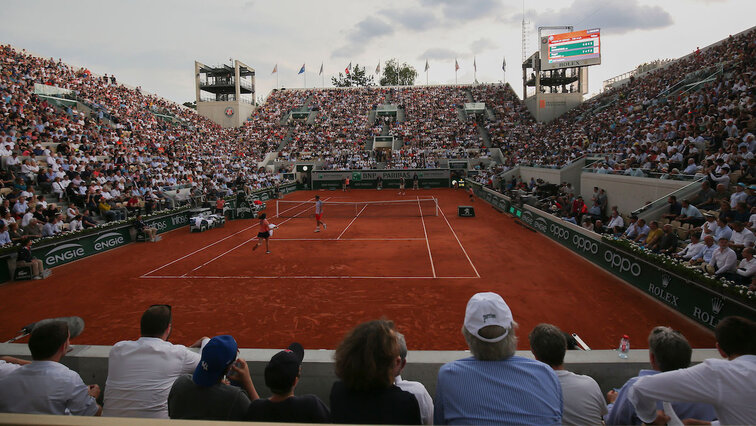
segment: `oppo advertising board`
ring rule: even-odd
[[[555,69],[587,66],[601,64],[600,28],[592,29],[552,35],[542,37],[540,46],[541,70],[551,70]]]

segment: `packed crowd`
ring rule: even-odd
[[[753,82],[755,67],[756,30],[734,37],[730,37],[717,45],[681,59],[594,98],[548,124],[535,123],[512,91],[499,95],[496,121],[487,125],[494,145],[503,148],[507,166],[524,165],[560,167],[588,152],[612,154],[602,166],[607,171],[675,173],[693,174],[700,172],[707,173],[707,160],[725,157],[727,162],[748,166],[754,146],[742,151],[739,146],[742,140],[752,146],[754,142],[742,137],[755,129]],[[705,83],[671,97],[667,96],[676,82],[698,83],[714,75]]]
[[[717,347],[723,359],[709,359],[691,368],[692,349],[683,334],[668,327],[653,327],[648,337],[650,369],[642,369],[621,387],[604,395],[594,378],[568,371],[564,366],[566,351],[577,348],[578,340],[551,324],[538,324],[527,336],[534,359],[516,355],[518,325],[509,306],[497,293],[476,293],[468,302],[461,330],[472,356],[443,364],[438,373],[435,399],[430,396],[423,383],[404,379],[401,374],[408,361],[407,343],[390,320],[378,320],[361,323],[348,332],[333,354],[336,379],[330,390],[329,407],[316,395],[295,395],[297,385],[309,379],[302,366],[306,352],[298,342],[273,355],[262,373],[271,397],[260,397],[246,361],[240,358],[238,344],[230,334],[198,339],[190,348],[168,342],[172,327],[171,305],[152,305],[141,315],[139,339],[118,342],[111,348],[108,359],[108,374],[103,395],[98,385],[86,385],[78,374],[60,363],[69,348],[71,332],[66,321],[49,321],[34,327],[28,344],[33,361],[4,357],[0,362],[0,412],[144,418],[314,423],[383,424],[511,424],[621,425],[647,423],[664,424],[675,416],[689,424],[706,424],[715,420],[723,424],[753,424],[756,420],[756,388],[756,322],[736,316],[721,319],[716,328]],[[662,401],[674,401],[662,407]]]
[[[54,60],[39,58],[3,45],[0,52],[0,150],[3,208],[4,224],[10,229],[16,221],[20,236],[48,236],[37,229],[51,223],[55,233],[89,226],[91,219],[113,221],[141,210],[147,212],[196,200],[221,197],[243,187],[256,189],[280,183],[281,176],[258,169],[257,165],[270,147],[253,139],[256,129],[225,130],[191,110],[134,89],[118,84],[114,76],[97,77],[85,69],[76,69]],[[35,94],[35,84],[51,86],[72,91],[87,111],[79,111],[70,106],[62,108]],[[25,229],[31,221],[33,229]]]

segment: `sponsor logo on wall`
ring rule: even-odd
[[[712,328],[716,326],[719,320],[719,315],[724,307],[725,303],[723,298],[717,296],[711,297],[711,310],[697,306],[694,307],[693,313],[693,317]]]
[[[640,275],[642,270],[640,265],[636,262],[634,262],[629,258],[613,251],[614,250],[606,250],[604,253],[603,260],[613,269],[623,272],[629,272],[636,277]]]
[[[84,256],[85,255],[85,251],[82,245],[77,243],[70,243],[68,244],[64,244],[56,247],[51,250],[44,256],[45,264],[49,266],[53,266],[60,263],[66,263]]]
[[[93,247],[96,252],[103,251],[123,245],[125,242],[124,236],[122,234],[114,232],[108,232],[98,237],[93,243]]]

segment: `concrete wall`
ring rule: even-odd
[[[525,99],[524,103],[537,122],[549,122],[570,110],[582,104],[584,96],[580,93],[556,93],[552,94],[548,93],[540,94],[540,93]]]
[[[631,350],[628,360],[619,359],[615,350],[568,351],[565,361],[566,368],[571,371],[592,376],[599,384],[604,393],[615,387],[619,387],[628,379],[635,376],[640,369],[650,368],[648,361],[648,351],[644,349]],[[315,394],[328,404],[331,385],[335,380],[332,350],[306,350],[302,371],[302,379],[297,388],[297,394]],[[435,396],[437,373],[442,364],[471,355],[466,351],[410,351],[408,355],[408,365],[402,373],[403,379],[423,382],[431,396]],[[73,350],[63,359],[63,363],[80,374],[86,384],[98,383],[103,390],[107,376],[109,346],[95,346],[75,345]],[[279,349],[241,349],[240,357],[248,362],[254,383],[261,397],[271,396],[264,384],[263,372],[266,364]],[[10,344],[0,343],[0,355],[9,355],[29,359],[27,344]],[[715,349],[695,349],[693,353],[693,362],[698,363],[708,358],[720,358]],[[533,358],[530,351],[518,351],[517,355]]]
[[[519,167],[519,173],[520,177],[523,182],[528,183],[532,177],[536,180],[541,179],[548,183],[557,184],[557,185],[561,183],[561,169],[542,168],[532,167]]]
[[[212,102],[205,101],[201,102],[197,102],[197,112],[201,115],[217,123],[225,128],[235,127],[239,127],[246,122],[247,118],[251,116],[255,108],[253,105],[247,103],[234,101],[223,102],[211,101]],[[229,107],[233,108],[234,112],[230,117],[225,114],[225,110]]]
[[[686,181],[665,180],[618,175],[587,173],[581,173],[581,195],[586,199],[586,204],[590,204],[594,187],[604,188],[606,192],[609,206],[617,206],[620,213],[627,214],[643,206],[648,202],[652,202],[669,194],[691,183]]]

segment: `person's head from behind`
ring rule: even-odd
[[[717,343],[717,347],[722,355],[727,358],[733,359],[742,355],[756,355],[756,322],[740,316],[730,316],[720,320],[715,329],[715,336]]]
[[[266,213],[262,213],[259,217],[260,221],[261,221],[265,220],[267,216]]]
[[[648,339],[649,349],[652,365],[659,371],[663,372],[686,368],[690,365],[692,349],[685,337],[679,332],[668,327],[662,326],[657,326],[651,332]]]
[[[304,350],[301,344],[294,342],[285,350],[279,352],[273,356],[265,368],[264,373],[265,383],[272,393],[278,395],[286,395],[292,392],[300,377],[301,373],[301,366],[304,355]]]
[[[58,355],[64,354],[67,349],[68,340],[70,336],[68,324],[63,321],[50,321],[35,327],[31,334],[28,344],[33,360],[48,360]],[[62,354],[58,352],[62,350]]]
[[[482,360],[499,360],[511,357],[515,353],[517,341],[515,330],[517,324],[513,319],[512,312],[501,297],[494,292],[476,293],[468,302],[462,332],[470,350],[475,358]]]
[[[140,325],[140,332],[142,337],[153,337],[160,338],[167,340],[171,330],[172,318],[172,310],[170,305],[161,304],[151,306],[142,314]]]
[[[359,324],[348,333],[335,351],[335,373],[349,389],[360,390],[384,389],[390,387],[393,382],[400,360],[399,355],[399,346],[392,321],[384,320],[376,320]]]
[[[563,365],[567,346],[567,341],[563,332],[557,327],[550,324],[543,323],[536,326],[529,335],[529,339],[531,350],[537,360],[547,364],[552,367],[557,367]]]

